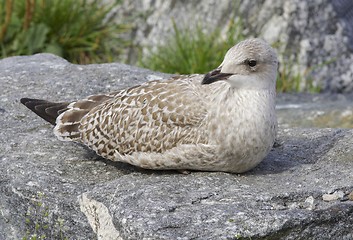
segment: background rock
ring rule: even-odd
[[[315,0],[311,1],[301,0],[284,1],[280,0],[268,0],[256,1],[240,0],[236,1],[230,0],[220,1],[214,0],[188,1],[184,0],[180,1],[170,0],[143,1],[125,0],[123,6],[114,10],[120,21],[128,19],[135,27],[130,36],[133,40],[135,46],[141,46],[144,55],[157,45],[166,41],[166,37],[173,33],[172,20],[174,20],[180,28],[193,26],[202,23],[205,27],[205,31],[210,31],[218,26],[225,29],[232,18],[242,17],[245,26],[244,33],[249,36],[255,36],[263,38],[276,46],[282,56],[287,56],[282,59],[282,66],[292,70],[314,80],[314,84],[327,91],[334,92],[353,92],[353,5],[351,0],[339,0],[335,1],[325,0]],[[134,47],[129,53],[129,63],[135,63],[137,54]]]
[[[276,108],[278,121],[281,127],[285,128],[294,127],[317,128],[353,128],[353,94],[316,94],[314,95],[310,94],[298,93],[296,94],[278,94],[277,97],[278,102]]]
[[[0,60],[0,83],[1,87],[0,112],[1,135],[0,140],[0,239],[19,239],[43,234],[49,239],[229,239],[245,238],[258,239],[352,239],[353,203],[348,197],[353,190],[353,130],[329,129],[280,128],[276,146],[265,160],[255,169],[245,174],[195,172],[185,175],[172,171],[152,171],[142,170],[125,164],[106,161],[80,145],[57,141],[52,132],[52,127],[19,103],[20,97],[34,97],[55,100],[77,99],[94,93],[105,92],[150,80],[167,75],[116,63],[84,66],[73,65],[48,53],[25,57],[14,57]],[[322,201],[324,195],[342,191],[344,197],[328,202]],[[301,102],[320,106],[320,102],[315,103],[313,99],[323,97],[306,95]],[[280,95],[279,106],[288,106],[292,98],[288,95]],[[286,118],[282,117],[281,127],[286,125]],[[339,95],[338,99],[349,99],[349,96]]]

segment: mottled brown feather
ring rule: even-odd
[[[112,156],[115,149],[122,154],[130,154],[136,151],[148,151],[161,152],[174,147],[179,144],[194,143],[196,138],[198,142],[206,143],[206,137],[204,133],[200,133],[198,126],[205,116],[207,104],[203,103],[205,96],[199,96],[200,91],[193,88],[200,88],[201,77],[197,75],[188,78],[175,78],[165,81],[154,81],[150,82],[111,94],[105,96],[104,101],[93,108],[85,115],[80,119],[80,124],[78,128],[81,135],[80,139],[73,139],[79,141],[92,148],[104,157]],[[77,107],[88,106],[84,101],[92,100],[92,96],[85,100],[81,100],[79,104],[75,103],[70,105],[70,110],[60,117],[60,126],[55,127],[62,136],[68,129],[66,126],[69,121],[74,123],[73,116],[82,116],[82,111]],[[189,109],[189,104],[193,105],[193,110]],[[194,137],[200,134],[204,137]],[[65,137],[71,137],[67,133]]]

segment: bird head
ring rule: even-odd
[[[270,89],[275,88],[278,63],[277,55],[274,49],[267,43],[263,40],[254,38],[242,41],[228,50],[220,66],[206,74],[201,84],[210,84],[222,80],[229,83],[233,88],[252,89]]]

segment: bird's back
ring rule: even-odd
[[[80,142],[88,146],[104,157],[112,159],[116,150],[121,154],[129,154],[133,152],[163,152],[180,144],[197,143],[207,143],[207,137],[202,124],[206,114],[209,102],[207,98],[210,87],[200,85],[201,78],[198,74],[190,77],[186,76],[170,79],[166,81],[154,81],[107,95],[91,96],[86,99],[71,103],[67,106],[68,110],[58,116],[54,130],[59,139],[63,140]]]

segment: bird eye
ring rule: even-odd
[[[250,67],[255,67],[257,63],[257,61],[252,59],[250,60],[248,60],[247,63]]]

